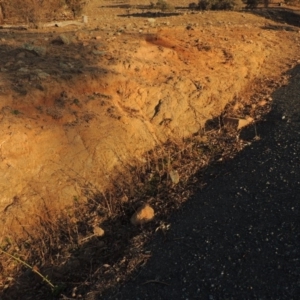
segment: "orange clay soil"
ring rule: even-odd
[[[89,22],[82,26],[53,27],[21,31],[0,29],[0,194],[0,242],[12,232],[28,231],[43,214],[43,207],[48,207],[55,214],[76,200],[86,201],[85,185],[96,191],[103,191],[108,188],[116,171],[122,171],[125,165],[137,160],[144,161],[143,153],[168,140],[178,141],[202,129],[206,121],[219,115],[229,101],[243,99],[251,94],[253,81],[257,79],[277,80],[287,70],[299,62],[300,28],[287,24],[281,24],[249,12],[193,12],[187,9],[189,1],[178,1],[179,8],[171,13],[151,14],[145,5],[150,5],[146,0],[120,3],[115,1],[91,1],[85,11]],[[269,98],[267,93],[262,101]]]

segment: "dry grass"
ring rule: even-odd
[[[61,0],[51,0],[47,1],[33,0],[10,0],[8,1],[4,0],[2,4],[4,13],[4,19],[11,19],[23,22],[30,23],[36,23],[46,19],[52,19],[58,11],[60,9],[61,9],[63,4]]]
[[[270,109],[270,105],[249,111],[249,102],[244,102],[237,96],[220,117],[213,120],[204,128],[189,138],[178,141],[171,141],[144,154],[143,160],[134,160],[115,173],[111,180],[111,186],[105,191],[101,191],[78,175],[76,179],[81,188],[86,200],[74,198],[73,204],[62,211],[55,210],[52,203],[46,199],[42,199],[42,207],[37,208],[36,213],[40,222],[30,227],[20,224],[23,231],[22,237],[8,227],[1,229],[0,248],[9,253],[10,257],[0,253],[0,291],[11,297],[19,297],[14,293],[27,293],[29,298],[33,295],[43,297],[52,293],[68,293],[76,287],[76,295],[87,292],[89,287],[99,280],[103,285],[98,290],[105,289],[123,279],[139,265],[146,261],[147,257],[138,251],[149,239],[155,230],[167,230],[167,219],[171,212],[177,209],[198,190],[205,187],[206,182],[202,182],[200,174],[212,165],[231,158],[247,144],[239,138],[240,131],[222,124],[222,116],[240,117],[251,114],[254,119],[260,119]],[[143,203],[149,203],[156,211],[155,222],[141,228],[132,227],[129,221],[132,214]],[[38,278],[33,278],[24,267],[15,261],[12,256],[17,257],[37,269],[57,287],[53,291]],[[93,226],[103,226],[106,236],[99,238],[93,234]],[[264,91],[260,88],[260,96],[251,95],[251,108],[262,96],[266,97],[269,90]],[[171,170],[179,173],[180,181],[175,185],[170,175]],[[108,269],[114,264],[114,278]],[[264,86],[263,82],[257,82],[256,86]],[[127,264],[124,268],[124,258]]]

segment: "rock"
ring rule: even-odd
[[[35,46],[32,44],[26,43],[23,45],[23,49],[25,49],[38,55],[39,56],[44,56],[46,55],[47,49],[45,47],[39,46]]]
[[[70,44],[70,40],[66,35],[62,34],[60,35],[54,39],[51,43],[53,44],[60,45],[64,45],[62,44],[68,45]]]
[[[249,117],[244,118],[246,119],[238,118],[232,118],[228,117],[223,119],[223,122],[225,126],[233,127],[238,130],[252,123],[253,122],[253,118]]]
[[[268,102],[264,99],[258,102],[259,107],[260,106],[265,106]]]
[[[122,203],[127,203],[129,199],[128,198],[125,194],[122,198],[121,196],[121,199],[120,199]]]
[[[238,129],[240,129],[250,124],[254,121],[253,118],[249,117],[244,118],[246,119],[239,119],[238,126],[237,130]]]
[[[180,178],[179,175],[178,171],[174,170],[171,170],[169,173],[171,179],[174,184],[177,184],[178,183]]]
[[[45,56],[47,51],[48,50],[44,47],[40,46],[35,46],[33,50],[33,52],[34,52],[39,56]]]
[[[63,44],[67,44],[66,45],[70,44],[70,40],[69,39],[66,35],[62,34],[58,37],[63,43]]]
[[[102,236],[106,233],[105,232],[101,227],[97,226],[95,226],[93,230],[94,235],[97,236],[101,237]]]
[[[156,20],[153,18],[148,18],[147,20],[150,24],[154,24]]]
[[[88,16],[84,15],[83,17],[82,15],[82,22],[86,24],[88,23]]]
[[[130,220],[133,225],[140,225],[146,223],[150,221],[154,218],[154,210],[150,205],[146,204],[142,206],[132,215],[131,220]]]

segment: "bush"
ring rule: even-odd
[[[205,10],[237,10],[242,8],[243,7],[243,3],[242,0],[200,0],[198,4],[198,9]]]
[[[162,11],[173,11],[175,9],[173,5],[170,4],[164,0],[157,0],[159,1],[155,4],[152,2],[151,1],[150,7],[153,8],[160,9]]]

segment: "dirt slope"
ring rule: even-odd
[[[115,172],[124,170],[126,165],[146,161],[142,153],[169,140],[180,140],[203,128],[207,120],[219,115],[229,101],[245,102],[251,94],[254,80],[275,81],[282,76],[283,72],[296,64],[299,59],[299,28],[286,24],[277,23],[249,13],[223,12],[195,13],[183,7],[170,14],[151,14],[142,6],[133,6],[133,2],[122,5],[113,1],[91,1],[86,11],[89,22],[83,27],[78,26],[31,29],[26,31],[0,30],[0,146],[0,173],[0,215],[1,241],[16,234],[27,232],[34,235],[33,227],[49,212],[55,216],[75,200],[86,201],[87,187],[94,192],[102,192],[113,182]],[[270,98],[271,89],[266,88],[262,101]]]
[[[299,277],[300,273],[299,251],[300,247],[300,227],[299,216],[300,208],[298,192],[300,186],[299,177],[300,173],[299,154],[300,147],[299,130],[299,116],[300,112],[299,93],[300,65],[290,71],[291,79],[287,85],[276,90],[272,95],[274,102],[273,109],[264,122],[256,125],[260,140],[247,147],[234,159],[210,169],[203,177],[209,177],[210,172],[217,174],[209,183],[208,187],[187,202],[183,209],[169,220],[169,231],[156,234],[156,238],[143,251],[151,254],[151,258],[124,284],[118,284],[107,293],[102,294],[96,292],[104,290],[100,279],[90,295],[98,295],[93,299],[260,299],[298,299],[300,295]],[[255,131],[250,127],[242,132],[242,138],[251,140]]]

